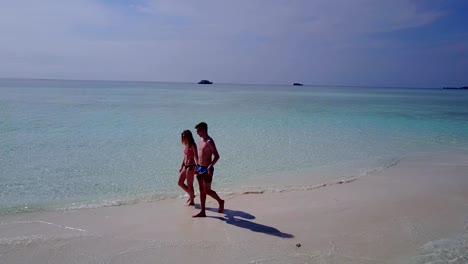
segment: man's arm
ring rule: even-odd
[[[213,167],[219,159],[220,157],[217,150],[216,146],[213,140],[211,139],[208,143],[208,144],[212,151],[212,153],[214,157],[214,158],[209,166],[209,167]]]

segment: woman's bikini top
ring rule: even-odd
[[[194,154],[193,150],[191,149],[184,149],[184,151],[183,151],[185,155],[189,156],[193,156]]]

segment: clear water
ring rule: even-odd
[[[272,182],[286,175],[294,178],[295,173],[307,169],[340,167],[344,164],[352,166],[376,165],[415,152],[430,152],[455,148],[468,150],[468,92],[455,90],[347,87],[231,85],[205,85],[172,83],[35,80],[3,80],[0,85],[0,213],[10,213],[31,210],[94,207],[179,196],[184,194],[177,185],[178,171],[183,155],[179,137],[182,130],[191,129],[200,121],[206,121],[222,158],[217,165],[215,179],[216,190],[235,191],[246,182],[261,178]]]

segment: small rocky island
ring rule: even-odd
[[[202,80],[197,83],[199,84],[211,84],[214,83],[208,80]]]
[[[303,86],[303,84],[301,83],[293,83],[293,86]]]

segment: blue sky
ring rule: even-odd
[[[42,78],[169,81],[193,82],[204,79],[227,83],[256,83],[289,84],[296,81],[311,84],[421,87],[461,86],[468,85],[468,2],[463,0],[244,0],[231,1],[211,0],[40,0],[16,0],[2,3],[0,10],[0,78]]]

